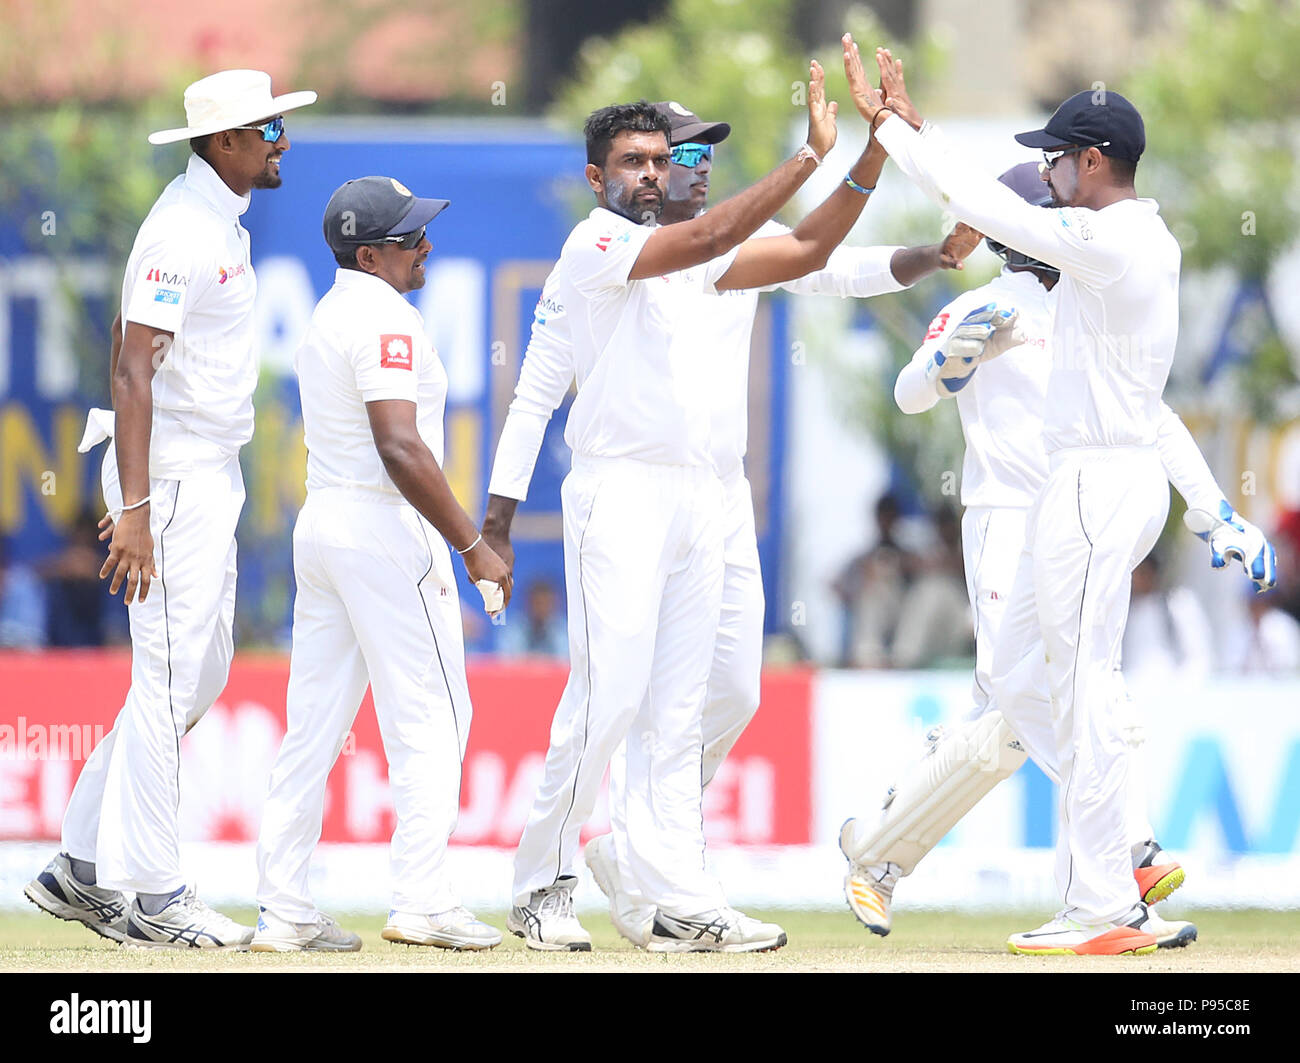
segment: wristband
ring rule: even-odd
[[[807,142],[796,152],[795,158],[800,161],[804,161],[806,159],[810,159],[814,162],[816,166],[820,166],[822,162],[822,158],[815,152]]]
[[[151,495],[146,495],[145,497],[130,505],[124,505],[119,512],[125,512],[137,509],[149,503],[151,499]]]
[[[480,532],[475,540],[463,550],[457,550],[458,554],[463,556],[475,548],[482,540],[483,536]]]
[[[876,132],[877,126],[875,124],[881,113],[896,114],[889,107],[881,107],[872,118],[869,124],[869,128],[873,134]]]
[[[862,186],[852,179],[851,174],[845,177],[845,184],[854,191],[864,195],[868,195],[875,191],[875,186],[869,188]]]

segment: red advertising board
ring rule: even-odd
[[[41,654],[0,653],[0,839],[57,839],[65,803],[84,759],[113,722],[129,683],[129,656],[120,652],[53,652]],[[470,662],[468,675],[474,713],[463,775],[457,844],[511,847],[517,842],[542,773],[552,713],[565,683],[567,668],[552,662],[500,662],[486,658]],[[239,654],[221,699],[183,742],[181,825],[185,840],[249,841],[255,839],[269,770],[284,731],[284,699],[288,669],[286,657]],[[764,676],[763,707],[705,794],[706,833],[714,844],[805,844],[810,841],[811,779],[810,672],[788,671]],[[328,783],[322,840],[329,842],[383,842],[391,836],[394,821],[379,730],[368,694]],[[606,829],[608,818],[603,799],[587,828],[588,835]]]

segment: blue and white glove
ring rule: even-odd
[[[1257,594],[1275,586],[1277,565],[1275,549],[1258,528],[1235,512],[1226,500],[1220,500],[1217,515],[1198,509],[1189,509],[1184,515],[1184,522],[1190,531],[1209,544],[1212,568],[1223,568],[1231,558],[1239,561],[1248,576],[1257,587]]]
[[[924,373],[940,397],[951,397],[968,383],[981,363],[992,359],[1025,342],[1025,337],[1016,324],[1018,313],[1015,309],[999,309],[996,304],[987,304],[967,314],[951,333],[941,348],[931,354]]]

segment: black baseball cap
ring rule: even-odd
[[[370,176],[347,181],[335,191],[328,202],[323,219],[323,228],[325,239],[331,250],[337,253],[391,236],[414,232],[427,224],[449,205],[449,200],[418,198],[402,183],[391,177]]]
[[[1108,90],[1080,91],[1063,102],[1042,129],[1015,135],[1016,141],[1025,146],[1050,151],[1077,145],[1085,147],[1096,146],[1105,155],[1137,162],[1145,150],[1145,133],[1143,120],[1134,105],[1120,94]]]
[[[671,126],[670,145],[674,146],[687,143],[717,144],[726,139],[732,130],[727,122],[706,122],[674,100],[655,103],[654,107],[668,118]]]

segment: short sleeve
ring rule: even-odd
[[[187,231],[168,224],[165,215],[139,232],[128,266],[131,271],[129,301],[125,308],[125,320],[174,333],[179,331],[188,305],[202,287],[204,279],[195,250],[195,242]]]
[[[345,352],[353,368],[357,388],[365,402],[399,399],[415,402],[417,398],[416,345],[422,338],[412,332],[411,321],[393,321],[386,326],[382,323],[355,331],[349,336]]]
[[[561,253],[561,263],[568,278],[578,292],[589,295],[612,289],[626,287],[630,273],[643,247],[655,230],[651,227],[638,225],[607,210],[601,210],[578,225],[570,235]]]

